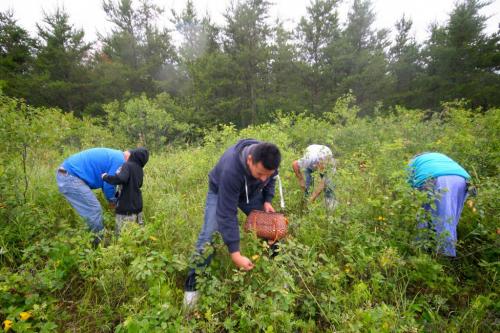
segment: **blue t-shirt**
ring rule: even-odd
[[[106,198],[110,201],[115,200],[115,187],[103,181],[101,176],[104,172],[110,175],[115,175],[116,172],[125,161],[124,155],[123,151],[106,148],[93,148],[78,153],[71,156],[63,162],[62,167],[69,172],[68,173],[81,179],[92,189],[102,188]]]
[[[466,179],[471,179],[470,175],[456,162],[444,154],[432,152],[433,153],[426,153],[419,155],[411,160],[409,164],[409,183],[416,188],[421,187],[427,179],[450,175],[455,175],[460,176]]]

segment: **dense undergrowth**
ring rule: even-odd
[[[146,227],[130,226],[118,240],[112,237],[114,218],[111,211],[105,212],[107,246],[93,250],[84,224],[58,192],[55,180],[55,169],[70,153],[97,145],[126,150],[134,141],[88,119],[81,120],[53,109],[35,109],[3,96],[0,105],[0,322],[6,322],[16,332],[40,331],[123,332],[241,331],[292,332],[338,331],[343,332],[493,332],[500,330],[499,267],[500,250],[499,221],[500,110],[469,110],[461,103],[445,104],[439,114],[431,116],[422,111],[399,108],[381,111],[374,118],[358,118],[350,96],[342,99],[322,118],[277,113],[273,123],[238,130],[226,125],[205,133],[203,140],[191,145],[158,145],[145,169],[144,198]],[[254,271],[242,272],[233,267],[221,239],[216,242],[216,255],[207,275],[202,278],[202,297],[196,311],[187,315],[182,309],[183,285],[189,258],[201,225],[207,185],[207,174],[222,152],[239,138],[247,137],[272,141],[282,149],[284,159],[281,171],[291,229],[290,237],[281,245],[281,253],[274,261],[268,258],[266,245],[248,235],[243,235],[242,252],[249,256],[259,255]],[[459,227],[458,259],[450,260],[425,251],[415,240],[416,218],[425,197],[409,188],[405,180],[405,164],[412,155],[422,151],[439,151],[449,155],[469,170],[479,193],[466,204]],[[290,164],[311,143],[328,144],[339,161],[334,179],[339,205],[332,215],[327,215],[321,202],[305,207]]]

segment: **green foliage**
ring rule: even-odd
[[[0,12],[0,89],[9,96],[26,99],[31,105],[59,107],[78,116],[105,117],[103,106],[116,100],[124,101],[144,95],[151,98],[165,92],[182,111],[173,118],[206,129],[221,123],[233,123],[239,128],[273,121],[274,110],[281,110],[286,114],[306,113],[318,117],[331,110],[336,100],[348,93],[355,95],[362,115],[373,115],[382,105],[429,109],[435,112],[441,111],[441,102],[465,98],[476,108],[489,109],[499,106],[500,77],[498,73],[500,32],[486,33],[488,18],[480,13],[483,8],[493,5],[491,1],[473,0],[457,1],[444,24],[431,24],[428,38],[419,44],[413,36],[411,17],[403,16],[395,25],[394,41],[388,29],[375,29],[376,14],[371,0],[354,0],[343,23],[339,14],[340,0],[314,0],[307,5],[305,14],[294,27],[288,28],[278,19],[270,21],[273,3],[265,0],[246,0],[229,4],[225,12],[223,25],[215,24],[208,14],[198,15],[200,9],[190,0],[181,12],[161,8],[151,0],[105,0],[101,6],[111,26],[109,33],[98,35],[98,41],[84,42],[84,31],[74,28],[67,13],[61,7],[44,16],[34,37],[17,24],[13,11]],[[176,32],[166,29],[162,22],[171,22]],[[188,141],[195,139],[190,133]]]
[[[133,147],[138,145],[142,146],[146,146],[154,150],[160,150],[167,143],[175,140],[182,141],[190,135],[195,130],[190,125],[175,120],[173,115],[178,114],[184,111],[178,106],[165,94],[159,97],[163,107],[160,107],[156,101],[148,99],[144,94],[138,98],[133,98],[123,103],[123,106],[117,101],[104,105],[104,109],[107,115],[107,122],[110,129],[116,136],[116,142],[122,142],[129,146]]]
[[[34,49],[36,45],[36,41],[29,36],[28,31],[19,26],[14,18],[13,12],[8,11],[3,13],[0,12],[0,78],[0,90],[9,95],[27,97],[30,91],[26,91],[28,84],[26,74],[30,72],[33,64],[33,57]]]
[[[473,101],[473,106],[491,107],[498,104],[498,95],[492,92],[500,87],[500,76],[495,72],[498,68],[498,56],[499,52],[498,45],[500,38],[498,32],[487,38],[484,31],[487,18],[478,12],[492,2],[477,0],[465,0],[457,3],[450,14],[447,24],[441,26],[433,24],[430,38],[426,47],[423,51],[426,58],[426,74],[421,81],[422,89],[426,97],[421,106],[428,107],[440,101],[464,98]]]
[[[238,130],[234,125],[223,125],[205,132],[203,143],[183,147],[164,144],[164,138],[171,138],[177,107],[166,95],[154,100],[142,97],[107,105],[110,129],[53,109],[34,108],[16,100],[1,97],[0,104],[0,187],[0,321],[10,320],[16,332],[38,331],[127,332],[242,331],[288,332],[292,331],[393,332],[447,331],[498,332],[498,273],[499,241],[497,232],[500,208],[498,204],[498,108],[478,112],[461,103],[446,103],[439,114],[431,117],[423,111],[401,108],[382,110],[373,118],[357,118],[358,109],[352,96],[344,96],[323,118],[277,113],[273,122]],[[242,252],[252,258],[257,267],[248,273],[235,269],[220,238],[215,239],[213,264],[199,279],[202,297],[195,311],[188,313],[182,309],[183,285],[194,243],[202,223],[208,173],[223,151],[237,140],[246,136],[274,142],[282,149],[283,163],[280,172],[284,187],[291,234],[280,246],[280,255],[270,260],[268,245],[248,234],[242,235]],[[107,246],[91,249],[92,236],[58,191],[54,179],[54,171],[61,161],[74,151],[93,146],[133,145],[141,130],[154,148],[146,169],[143,190],[146,227],[127,226],[118,239],[106,233]],[[471,171],[479,194],[465,205],[459,227],[458,259],[451,261],[428,251],[416,240],[416,218],[426,195],[413,191],[405,182],[405,164],[414,153],[430,150],[446,153]],[[321,201],[306,207],[290,166],[310,143],[329,144],[338,160],[337,171],[333,178],[339,205],[333,213],[327,214]],[[105,210],[105,228],[113,230],[113,214]],[[136,114],[145,114],[148,127],[143,126]],[[22,317],[23,312],[30,312],[30,318]],[[28,185],[24,196],[25,177]]]
[[[111,33],[100,38],[103,44],[101,70],[110,74],[107,70],[108,66],[113,69],[120,71],[121,77],[120,81],[126,80],[123,86],[125,90],[118,92],[122,95],[127,91],[135,94],[146,93],[150,95],[160,92],[155,80],[165,80],[165,76],[169,74],[166,69],[166,65],[170,64],[175,57],[170,35],[166,28],[160,29],[156,23],[159,16],[164,10],[149,0],[137,2],[130,0],[108,0],[103,2],[103,8],[107,18],[113,25]]]

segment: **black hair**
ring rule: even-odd
[[[279,167],[281,160],[281,155],[280,151],[276,145],[271,143],[265,142],[261,142],[253,148],[251,153],[254,165],[261,161],[265,169],[270,170],[275,170]]]

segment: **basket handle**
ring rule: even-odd
[[[275,237],[273,241],[273,245],[275,243],[278,237],[278,233],[276,225],[277,223],[277,218],[273,218],[273,226],[275,234]]]

